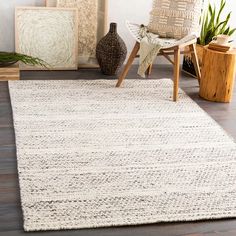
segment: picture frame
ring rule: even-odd
[[[78,14],[77,9],[68,8],[40,7],[16,7],[15,12],[15,42],[16,52],[39,58],[43,60],[49,65],[48,68],[36,66],[31,66],[20,64],[20,69],[23,70],[77,70],[78,68],[77,60],[78,56]],[[63,36],[64,40],[58,40],[58,38],[62,38]]]
[[[97,10],[97,20],[96,41],[95,47],[96,47],[97,43],[102,39],[107,32],[108,30],[108,0],[96,0],[98,1]],[[94,54],[93,56],[89,57],[88,58],[86,54],[83,59],[83,53],[81,54],[80,48],[79,50],[78,63],[78,67],[81,68],[97,68],[99,67],[96,59],[95,53]],[[45,6],[48,7],[57,7],[57,0],[45,0]],[[80,37],[80,32],[78,29],[78,31]],[[95,52],[95,49],[97,48],[94,48],[94,52]],[[80,42],[77,43],[80,44]]]
[[[45,6],[48,7],[56,7],[57,1],[58,0],[45,0]]]

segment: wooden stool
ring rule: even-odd
[[[19,65],[16,64],[8,67],[0,67],[0,81],[17,80],[21,79],[20,78],[20,74]]]
[[[210,101],[219,102],[231,102],[234,86],[234,81],[236,69],[236,49],[226,52],[227,53],[208,49],[206,46],[204,49],[203,58],[202,73],[202,77],[200,85],[200,96],[205,99]]]

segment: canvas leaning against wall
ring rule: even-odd
[[[96,46],[99,40],[106,34],[107,30],[107,0],[46,0],[46,6],[62,7],[73,8],[78,8],[78,35],[79,33],[78,42],[78,63],[79,67],[92,67],[97,66],[96,53]]]
[[[56,8],[34,7],[17,7],[15,17],[16,26],[15,30],[16,42],[16,51],[25,54],[42,59],[48,64],[50,69],[57,70],[72,70],[77,69],[78,47],[78,17],[77,10],[69,8],[70,9],[61,8],[63,9]],[[33,69],[37,69],[41,70],[46,69],[41,67],[30,67],[21,65],[21,69],[28,70]]]

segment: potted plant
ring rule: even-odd
[[[25,64],[33,66],[40,66],[45,67],[47,68],[48,66],[46,62],[38,58],[37,58],[22,54],[13,52],[0,52],[0,67],[6,67],[14,64],[18,62],[19,61]]]
[[[222,20],[222,13],[224,12],[226,4],[226,0],[221,0],[220,7],[218,8],[214,5],[209,3],[208,7],[203,13],[201,20],[200,19],[201,25],[201,32],[197,42],[197,51],[199,62],[200,68],[202,64],[203,51],[203,47],[207,45],[212,41],[213,37],[218,35],[223,34],[230,36],[232,36],[236,30],[235,28],[232,29],[229,24],[229,21],[231,17],[231,12],[229,13],[228,14],[224,20]],[[184,57],[183,66],[183,70],[188,73],[196,77],[196,73],[192,62],[191,55],[186,54]]]

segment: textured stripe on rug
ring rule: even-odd
[[[9,82],[9,86],[14,120],[21,199],[24,219],[24,230],[29,231],[90,228],[98,227],[132,225],[165,222],[190,221],[236,217],[236,145],[233,139],[193,101],[181,90],[180,99],[177,103],[172,102],[172,81],[168,79],[154,81],[142,80],[127,80],[124,88],[114,88],[114,81],[19,81]]]

